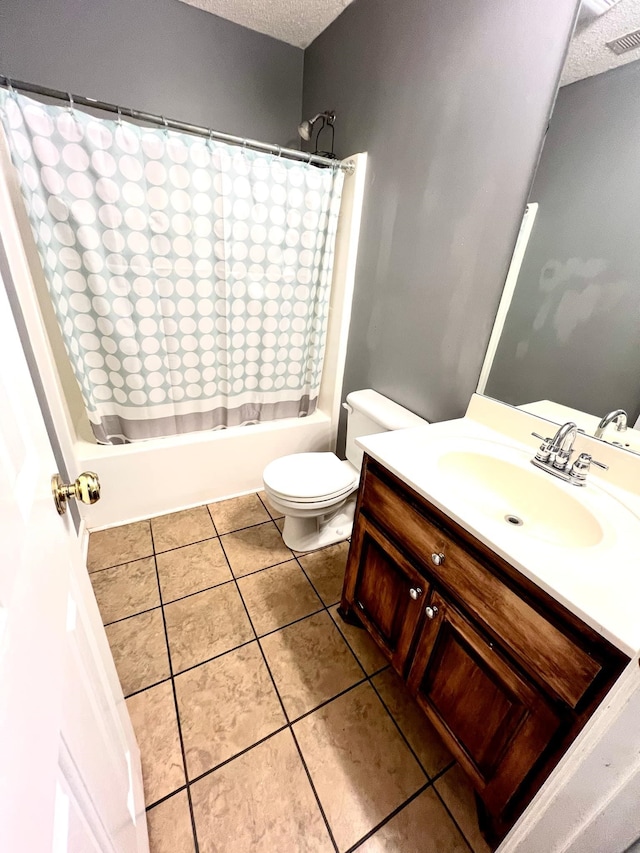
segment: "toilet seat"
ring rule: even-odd
[[[264,486],[277,498],[290,502],[304,504],[337,499],[347,495],[357,487],[360,474],[348,463],[342,462],[333,452],[312,452],[287,455],[275,460],[266,467],[263,474]]]

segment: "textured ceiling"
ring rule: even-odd
[[[292,0],[180,0],[183,2],[256,31],[263,33],[300,48],[306,48],[353,0]]]
[[[566,85],[580,79],[592,76],[621,65],[640,59],[640,47],[618,56],[607,47],[606,43],[632,31],[640,29],[640,0],[623,0],[583,29],[577,30],[571,43],[562,76],[561,85]]]

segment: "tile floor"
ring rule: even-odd
[[[472,792],[449,753],[365,631],[342,623],[337,613],[348,548],[345,542],[304,556],[292,553],[280,536],[281,519],[274,517],[263,495],[253,494],[91,534],[87,565],[141,750],[151,853],[344,853],[357,850],[361,853],[485,853],[489,850],[479,833]]]

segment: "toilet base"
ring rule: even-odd
[[[356,496],[350,497],[339,509],[321,516],[311,517],[297,517],[286,515],[282,535],[284,543],[294,551],[312,551],[346,540],[351,536],[356,504]]]

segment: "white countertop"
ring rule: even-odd
[[[454,421],[364,437],[357,442],[366,452],[477,538],[624,652],[633,656],[640,648],[640,495],[616,484],[613,477],[607,482],[607,471],[600,476],[590,472],[586,488],[578,488],[530,466],[533,475],[549,479],[571,497],[576,497],[600,522],[604,536],[597,544],[585,547],[567,547],[532,537],[525,529],[491,517],[465,499],[457,482],[457,491],[452,485],[452,479],[438,466],[443,454],[469,444],[499,458],[523,460],[526,465],[538,447],[535,439],[522,440],[531,425],[536,426],[532,416],[510,410],[502,420],[519,424],[507,434],[488,425],[468,416]],[[488,409],[488,400],[475,408]],[[632,455],[616,449],[617,454]]]

